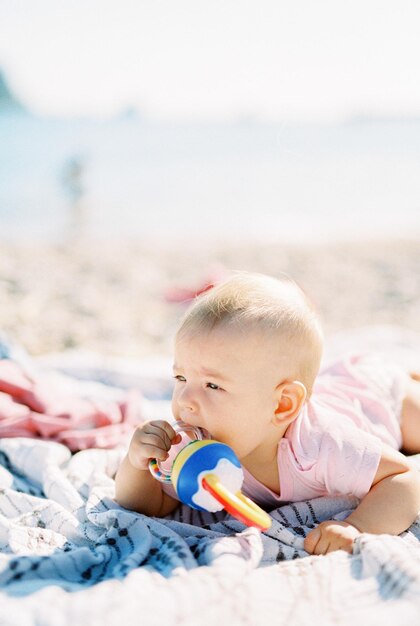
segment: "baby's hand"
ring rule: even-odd
[[[172,445],[181,442],[181,435],[177,434],[170,424],[163,420],[155,420],[144,423],[136,429],[131,440],[128,453],[129,460],[132,466],[140,470],[148,469],[149,461],[152,457],[164,462],[168,457],[168,452]]]
[[[322,555],[341,549],[346,551],[352,554],[354,539],[361,534],[355,527],[343,521],[329,520],[323,522],[309,533],[305,539],[304,543],[304,547],[307,552],[311,554]]]

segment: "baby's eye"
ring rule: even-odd
[[[180,375],[176,375],[175,374],[174,379],[180,382],[186,382],[186,378],[184,376]]]
[[[206,386],[211,389],[216,390],[221,389],[218,385],[210,382],[206,383]]]

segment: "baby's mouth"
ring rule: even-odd
[[[208,439],[212,439],[212,438],[211,434],[205,429],[201,428],[198,430],[200,430],[202,434],[202,438],[207,440]]]
[[[211,439],[210,433],[205,429],[195,426],[186,423],[181,420],[177,420],[174,426],[175,431],[180,432],[185,432],[188,437],[192,440],[196,440]]]

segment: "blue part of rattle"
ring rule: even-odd
[[[241,465],[236,455],[230,447],[222,443],[212,441],[212,445],[208,445],[201,448],[194,452],[185,462],[179,475],[176,488],[178,496],[182,502],[195,509],[204,511],[205,509],[199,506],[192,501],[193,496],[198,492],[201,487],[198,481],[198,475],[204,471],[211,473],[214,470],[221,459],[226,459],[239,468]],[[189,445],[194,444],[192,441]]]

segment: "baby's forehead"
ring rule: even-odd
[[[184,333],[176,337],[175,346],[175,362],[207,362],[217,364],[220,368],[232,366],[245,369],[263,360],[268,368],[272,362],[276,367],[283,354],[290,358],[290,352],[285,343],[276,338],[270,333],[258,327],[241,327],[228,325],[220,325],[209,330]]]
[[[242,344],[242,345],[259,343],[263,344],[265,339],[271,334],[264,328],[260,325],[253,323],[224,322],[224,321],[219,323],[208,326],[198,325],[183,329],[175,336],[175,346],[189,345],[202,343],[224,346],[228,344]]]

